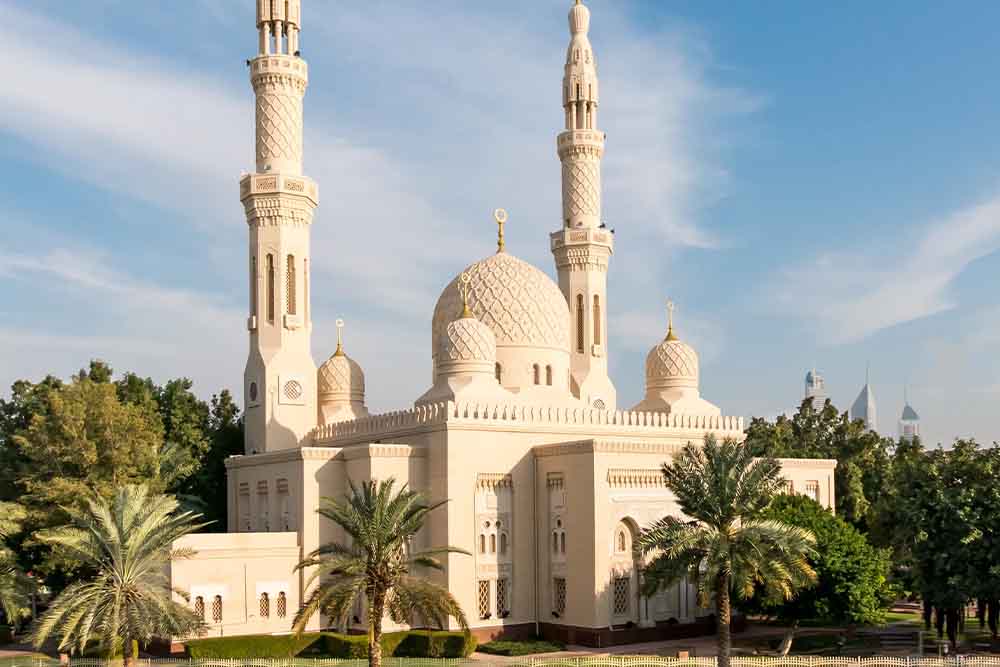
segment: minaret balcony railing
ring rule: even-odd
[[[270,54],[266,55],[259,55],[251,59],[249,63],[251,78],[258,75],[281,73],[296,74],[304,79],[308,79],[308,66],[306,61],[298,56],[279,54]]]
[[[286,175],[279,173],[265,174],[247,174],[240,179],[240,197],[241,201],[253,195],[283,194],[306,197],[314,206],[318,205],[318,187],[315,181],[307,177]]]
[[[561,156],[564,150],[577,147],[588,147],[602,153],[605,145],[605,134],[603,131],[590,129],[575,129],[561,132],[557,137],[557,147]]]
[[[595,228],[579,228],[577,229],[563,229],[550,234],[551,247],[553,251],[568,246],[585,245],[602,246],[613,252],[614,238],[609,229]]]

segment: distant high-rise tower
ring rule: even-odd
[[[850,419],[855,420],[861,419],[864,423],[866,428],[871,431],[877,431],[877,416],[876,405],[873,391],[870,384],[869,372],[866,368],[866,380],[864,385],[850,410]]]
[[[814,410],[822,410],[824,406],[827,396],[825,388],[825,383],[822,375],[814,369],[806,373],[805,382],[805,390],[804,399],[812,399]]]
[[[303,101],[308,79],[307,64],[299,56],[300,0],[277,2],[258,0],[256,23],[259,40],[258,54],[248,61],[250,81],[256,97],[256,171],[240,180],[240,198],[244,206],[249,230],[248,267],[250,292],[248,325],[250,348],[245,373],[245,446],[247,454],[293,448],[317,425],[317,370],[311,355],[310,270],[310,229],[317,200],[317,184],[302,173]]]
[[[920,435],[920,417],[909,403],[905,388],[904,390],[904,407],[899,422],[899,437],[904,440],[911,441]]]

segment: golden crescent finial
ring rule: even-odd
[[[502,208],[497,208],[494,212],[494,218],[498,226],[498,232],[497,253],[505,252],[504,225],[508,219],[508,215],[506,210]]]
[[[678,340],[678,337],[674,334],[673,327],[673,314],[676,306],[672,300],[667,300],[668,320],[668,330],[666,338],[669,341]]]
[[[343,319],[338,318],[335,322],[337,329],[337,334],[338,338],[337,347],[334,356],[345,356],[342,343],[343,343],[342,336],[343,329],[345,324]]]
[[[463,303],[463,309],[460,318],[473,318],[474,316],[468,305],[468,289],[472,279],[468,272],[463,272],[460,277],[461,284],[459,288]]]

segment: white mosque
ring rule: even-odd
[[[508,252],[503,235],[504,211],[495,211],[499,232],[496,253],[471,263],[445,284],[431,316],[431,384],[410,406],[387,414],[369,414],[362,360],[352,359],[343,345],[317,369],[311,354],[310,232],[318,202],[318,185],[302,173],[302,108],[309,70],[299,53],[300,0],[257,0],[258,54],[248,62],[256,100],[256,172],[241,178],[240,195],[248,219],[249,353],[244,377],[246,454],[227,461],[228,533],[189,536],[182,542],[198,555],[172,565],[172,582],[217,635],[287,632],[303,592],[303,575],[292,567],[321,543],[342,539],[338,528],[315,514],[321,496],[341,496],[351,481],[393,478],[448,504],[434,513],[421,539],[427,545],[455,545],[473,555],[451,554],[440,577],[462,604],[478,638],[537,634],[597,646],[706,632],[712,623],[686,582],[648,599],[639,593],[640,566],[630,547],[639,528],[679,509],[659,470],[685,444],[707,436],[742,439],[744,424],[699,395],[699,356],[669,324],[665,333],[651,330],[643,399],[635,406],[621,407],[608,370],[607,283],[615,235],[601,224],[601,163],[606,141],[597,119],[601,97],[588,8],[578,0],[569,11],[570,38],[560,86],[563,124],[555,139],[562,172],[562,212],[547,240],[554,259],[556,279]],[[791,485],[834,507],[833,460],[785,460],[782,465]],[[350,625],[362,628],[363,609]],[[334,622],[316,618],[316,628]]]

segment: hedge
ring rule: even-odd
[[[8,644],[13,642],[14,638],[13,628],[8,625],[0,625],[0,645]]]
[[[193,659],[256,658],[293,658],[321,638],[321,633],[304,633],[298,637],[294,635],[250,635],[189,640],[186,644],[188,656]]]
[[[383,657],[448,658],[468,657],[476,649],[476,642],[470,633],[442,631],[414,630],[408,631],[384,633],[381,639]],[[327,654],[332,658],[355,659],[368,658],[368,635],[349,635],[330,633],[324,633],[324,640]]]

